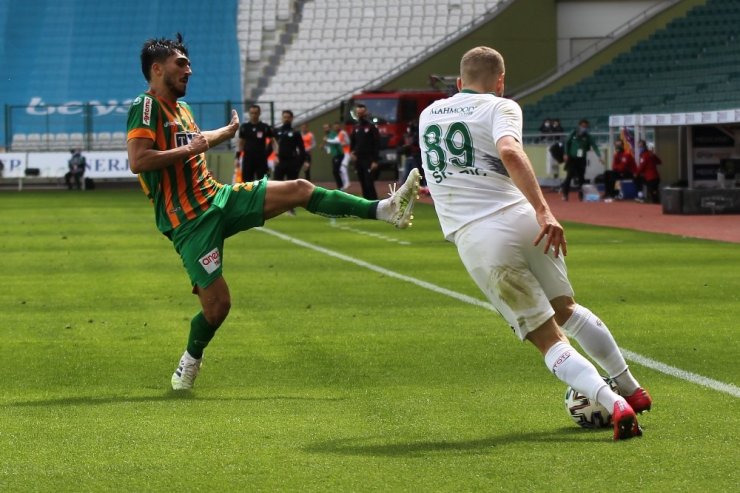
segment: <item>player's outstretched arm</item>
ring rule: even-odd
[[[218,129],[207,131],[203,131],[201,132],[208,142],[209,147],[213,147],[234,137],[239,128],[239,123],[240,123],[237,111],[232,109],[230,122],[225,126]]]
[[[513,182],[522,192],[535,210],[541,229],[538,235],[533,241],[536,246],[545,238],[544,253],[548,253],[552,247],[557,258],[562,250],[563,255],[567,255],[567,246],[563,228],[553,215],[543,195],[530,162],[520,143],[513,136],[504,136],[497,141],[496,145],[500,156]]]

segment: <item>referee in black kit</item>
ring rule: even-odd
[[[260,179],[268,174],[268,166],[267,159],[271,149],[268,150],[267,142],[273,135],[271,127],[260,120],[261,112],[260,106],[256,104],[252,104],[249,108],[249,120],[241,125],[238,132],[239,142],[239,154],[241,157],[241,162],[242,182],[248,182]]]
[[[367,108],[364,104],[358,103],[355,107],[356,113],[358,120],[353,129],[350,138],[350,145],[351,153],[362,189],[362,194],[365,199],[372,200],[377,200],[378,198],[374,183],[377,172],[380,147],[380,136],[377,127],[370,122],[367,118]]]
[[[299,177],[299,173],[306,159],[304,144],[300,131],[293,129],[292,125],[293,117],[293,112],[285,109],[282,113],[282,126],[276,128],[274,132],[275,139],[276,159],[274,174],[274,179],[279,181],[288,180],[294,180]]]

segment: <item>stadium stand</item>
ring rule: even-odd
[[[7,143],[16,150],[60,150],[88,140],[83,135],[92,131],[90,140],[95,148],[126,146],[121,133],[125,128],[127,107],[133,97],[147,87],[140,70],[139,51],[144,40],[151,37],[171,36],[178,31],[183,33],[194,62],[193,70],[197,75],[189,86],[186,100],[193,103],[223,101],[224,104],[193,106],[200,123],[208,129],[222,124],[229,112],[223,105],[228,101],[241,102],[240,56],[235,21],[239,0],[218,0],[214,2],[188,2],[185,7],[161,0],[135,0],[120,2],[35,0],[31,2],[0,2],[0,63],[3,75],[0,79],[0,107],[11,106],[7,118],[0,118],[0,147]]]
[[[591,76],[546,97],[536,103],[523,106],[526,133],[536,133],[543,118],[559,117],[566,129],[572,128],[580,118],[589,118],[595,131],[608,129],[609,114],[658,113],[701,111],[740,107],[740,2],[733,0],[708,0],[705,5],[693,8],[685,16],[678,18],[600,68]]]
[[[299,116],[322,104],[334,104],[349,92],[378,87],[383,76],[406,69],[454,36],[462,36],[478,22],[491,19],[512,0],[367,0],[361,4],[323,0],[219,0],[215,2],[188,2],[187,8],[177,9],[163,0],[135,0],[119,4],[85,0],[66,2],[39,0],[32,2],[0,2],[0,24],[6,27],[0,38],[0,62],[7,77],[0,78],[0,107],[11,105],[6,118],[0,118],[0,134],[13,150],[61,150],[79,145],[90,149],[123,148],[126,110],[131,98],[146,87],[139,71],[138,51],[144,38],[184,32],[196,72],[185,99],[193,105],[199,124],[206,129],[221,125],[228,114],[229,104],[245,100],[274,101],[277,109],[290,108]],[[559,117],[567,130],[582,116],[592,120],[594,131],[606,130],[609,114],[711,110],[740,106],[740,44],[737,27],[740,23],[740,2],[732,0],[707,0],[705,5],[696,7],[571,86],[524,106],[526,133],[534,133],[544,117]]]
[[[281,48],[264,61],[260,77],[246,77],[247,94],[250,98],[275,101],[279,108],[291,108],[298,116],[324,102],[338,99],[341,95],[364,87],[376,78],[438,43],[449,35],[469,26],[471,22],[495,11],[503,0],[428,0],[421,5],[411,0],[403,0],[393,3],[382,0],[367,0],[360,6],[351,2],[332,2],[328,0],[295,2],[295,10],[281,10],[263,12],[272,22],[263,26],[263,39],[281,37]],[[242,0],[241,5],[249,4],[251,13],[258,9],[262,2]],[[260,37],[252,32],[252,27],[242,29],[240,23],[240,36]],[[257,59],[247,52],[247,66]],[[276,34],[272,37],[266,34],[274,27]]]

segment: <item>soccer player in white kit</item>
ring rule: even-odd
[[[419,125],[422,158],[429,187],[445,238],[454,243],[469,274],[521,340],[529,340],[542,352],[547,366],[558,378],[579,392],[613,410],[614,440],[631,438],[642,434],[635,414],[650,409],[652,402],[649,395],[633,377],[610,331],[591,311],[575,302],[563,258],[568,253],[563,228],[552,214],[538,184],[532,167],[521,145],[522,113],[518,103],[502,97],[504,89],[504,60],[498,52],[488,47],[476,47],[462,57],[457,85],[460,92],[452,97],[435,102],[422,112]],[[574,338],[588,355],[601,366],[616,383],[622,396],[612,391],[589,361],[571,346],[565,334]]]

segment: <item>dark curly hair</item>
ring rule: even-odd
[[[153,38],[146,41],[143,46],[140,54],[142,72],[148,83],[150,80],[150,74],[151,68],[154,63],[162,62],[177,52],[181,53],[188,57],[188,51],[183,42],[183,38],[182,34],[178,32],[175,39],[160,38],[156,39]]]

